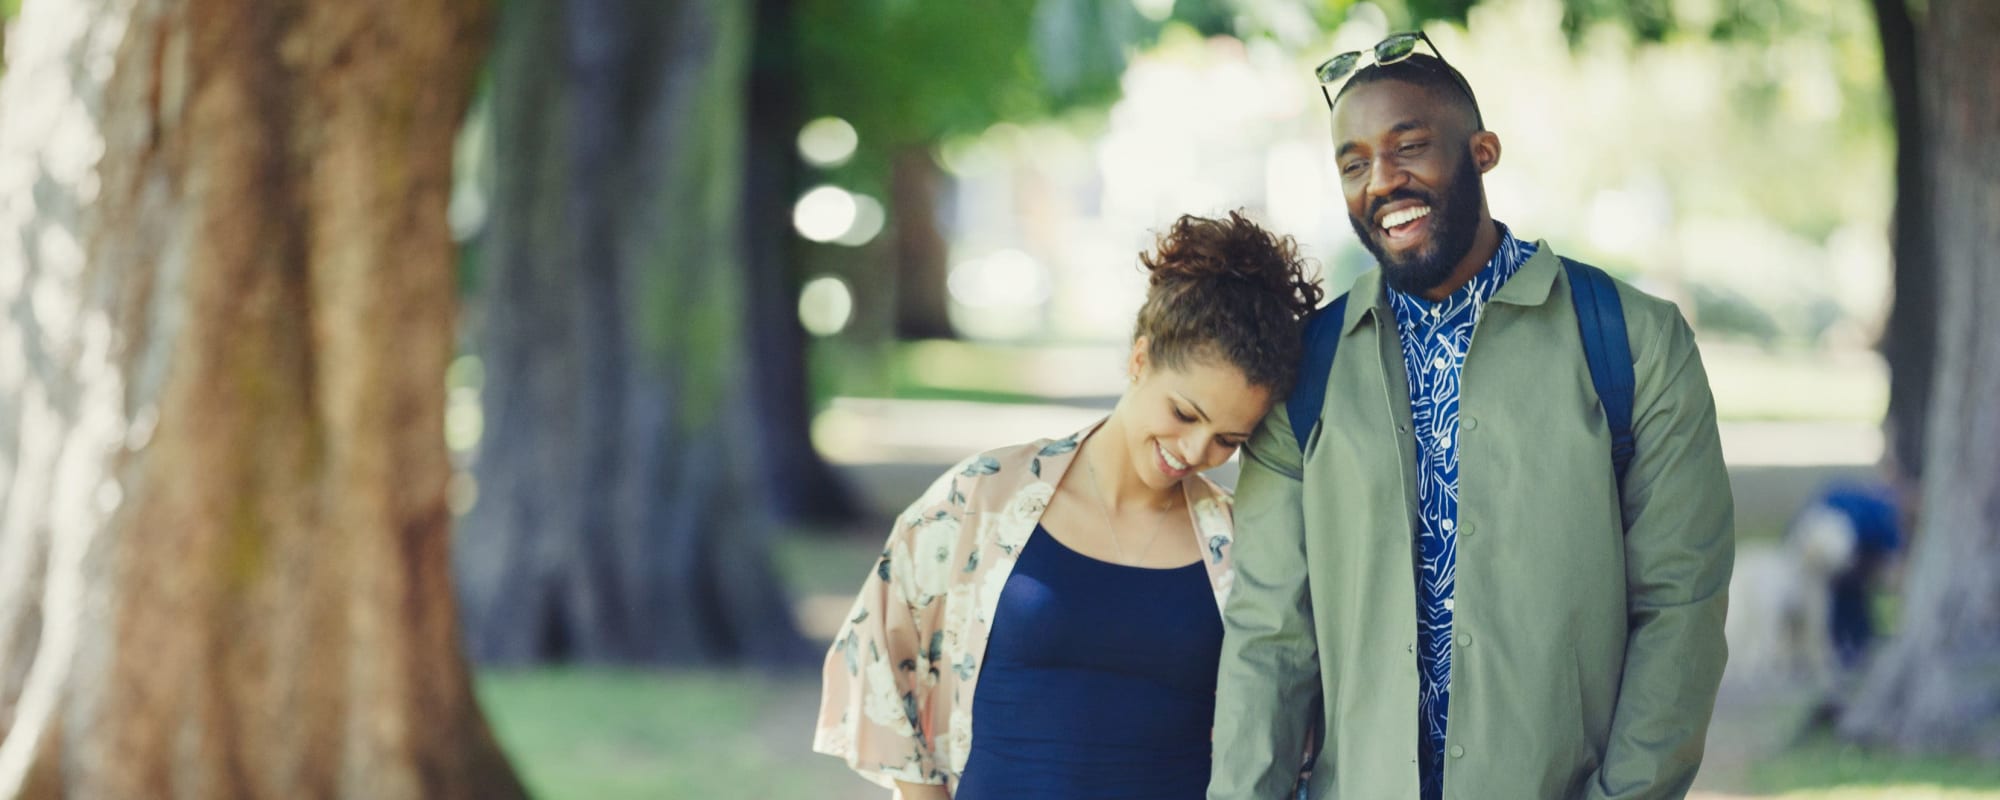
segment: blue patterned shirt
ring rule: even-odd
[[[1418,609],[1417,653],[1420,682],[1419,713],[1419,774],[1422,800],[1441,799],[1452,652],[1459,463],[1457,445],[1462,368],[1478,321],[1488,300],[1537,251],[1534,243],[1517,240],[1504,225],[1498,225],[1501,241],[1495,256],[1464,286],[1439,303],[1391,289],[1387,292],[1395,315],[1407,373],[1418,466],[1419,527],[1417,532],[1420,558],[1416,581]]]

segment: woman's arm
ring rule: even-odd
[[[942,782],[946,779],[923,727],[932,687],[921,681],[940,606],[913,577],[913,538],[931,526],[959,524],[958,506],[949,501],[958,493],[950,471],[899,516],[880,557],[866,577],[855,604],[835,638],[824,665],[820,713],[814,740],[814,750],[839,757],[869,780],[887,788],[901,782]],[[949,796],[923,794],[926,799]]]
[[[900,800],[950,800],[949,793],[944,785],[934,784],[915,784],[902,781],[896,781]]]

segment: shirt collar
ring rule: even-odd
[[[1519,270],[1537,250],[1536,244],[1516,239],[1506,225],[1495,221],[1501,239],[1495,253],[1472,279],[1441,301],[1434,303],[1421,295],[1407,294],[1392,288],[1387,289],[1388,299],[1398,321],[1404,327],[1425,319],[1436,321],[1454,317],[1468,308],[1482,306]]]

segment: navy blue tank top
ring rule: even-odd
[[[1038,525],[1002,589],[974,699],[972,748],[954,800],[1114,800],[1203,800],[1209,776],[1216,676],[1223,629],[1204,564],[1164,569],[1130,567],[1094,559],[1071,550]]]

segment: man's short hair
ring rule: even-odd
[[[1413,53],[1402,60],[1389,64],[1370,64],[1353,74],[1334,97],[1334,105],[1350,90],[1358,86],[1384,81],[1397,81],[1425,88],[1446,101],[1460,105],[1473,114],[1476,130],[1484,130],[1483,119],[1469,84],[1455,68],[1441,59],[1426,53]]]

